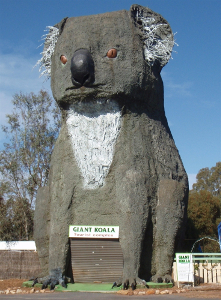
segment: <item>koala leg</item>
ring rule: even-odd
[[[133,236],[132,231],[129,230],[128,233],[128,238],[127,238],[123,240],[121,239],[122,250],[124,259],[123,278],[122,281],[123,285],[123,289],[128,289],[130,285],[132,287],[136,286],[136,280],[140,278],[138,278],[138,273],[140,260],[140,256],[139,254],[141,250],[139,248],[139,242],[136,241],[136,237]],[[130,235],[131,232],[131,237]]]
[[[141,239],[142,241],[142,232],[138,233],[140,232],[133,230],[133,225],[131,224],[130,230],[128,230],[127,234],[124,241],[121,239],[122,250],[124,259],[123,277],[122,280],[123,285],[123,289],[127,289],[131,287],[133,291],[136,287],[136,285],[141,283],[143,286],[142,280],[139,276],[140,263],[141,263],[142,244]],[[130,216],[131,220],[131,222],[135,224],[139,224],[139,222],[135,216],[133,217]]]
[[[156,223],[154,240],[154,244],[153,269],[154,270],[152,280],[157,282],[161,278],[164,280],[171,280],[171,276],[172,265],[174,257],[174,253],[177,242],[182,232],[183,220],[185,219],[186,209],[185,200],[187,196],[188,191],[184,187],[183,183],[170,179],[165,179],[160,181],[158,193],[158,203],[156,209]]]
[[[61,215],[60,219],[55,216],[59,215],[58,212],[54,213],[54,218],[51,223],[50,239],[49,248],[49,271],[54,270],[52,269],[60,268],[62,273],[66,273],[67,261],[69,257],[69,251],[68,228],[69,224],[68,223],[68,217],[66,213],[61,209]],[[58,209],[56,207],[51,209],[52,210]]]
[[[49,246],[49,228],[50,224],[49,207],[49,188],[50,187],[46,186],[39,189],[38,190],[37,194],[35,210],[34,219],[34,240],[35,240],[42,272],[43,276],[48,274]]]
[[[120,230],[120,242],[122,250],[124,261],[123,276],[122,280],[123,288],[127,289],[130,285],[134,290],[137,284],[135,283],[140,281],[138,274],[140,267],[141,258],[143,241],[145,234],[145,230],[148,222],[149,214],[149,205],[147,202],[147,190],[145,184],[145,180],[141,172],[134,170],[128,170],[123,178],[121,182],[122,186],[119,186],[119,190],[120,196],[118,197],[119,201],[119,205],[120,213],[119,211],[120,220],[119,218]]]

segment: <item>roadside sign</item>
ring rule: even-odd
[[[192,259],[192,254],[186,253],[176,253],[176,259],[177,273],[177,277],[178,285],[179,287],[179,282],[193,282],[194,285],[194,273]]]

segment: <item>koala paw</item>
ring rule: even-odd
[[[152,282],[161,283],[174,283],[174,282],[171,276],[170,275],[160,276],[158,275],[154,275],[151,279]]]

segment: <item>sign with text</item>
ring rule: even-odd
[[[119,226],[94,226],[74,225],[70,225],[69,228],[69,237],[74,238],[107,238],[118,239],[119,237]]]
[[[192,254],[184,253],[177,253],[176,256],[177,274],[177,280],[181,282],[194,282],[194,273],[192,259]]]

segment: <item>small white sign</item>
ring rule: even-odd
[[[177,253],[176,256],[176,258],[178,282],[194,282],[194,273],[192,259],[192,254],[184,253]]]
[[[119,237],[119,226],[93,226],[75,225],[70,225],[69,228],[69,237],[74,238],[101,238],[114,239],[118,239]]]

